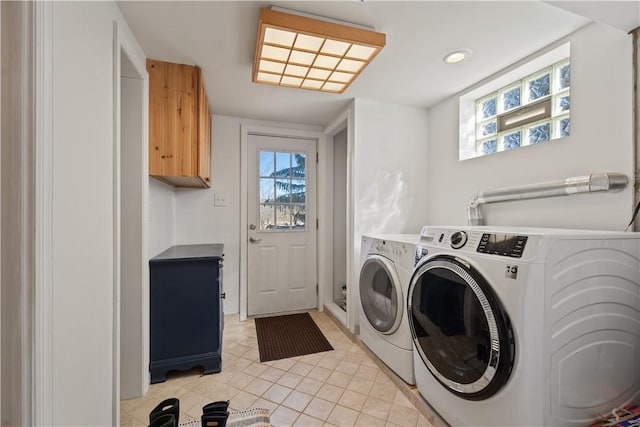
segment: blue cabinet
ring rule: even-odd
[[[173,246],[150,260],[150,363],[151,383],[166,381],[166,373],[171,370],[187,370],[200,366],[204,369],[204,375],[221,371],[222,334],[223,330],[223,308],[222,301],[224,297],[222,276],[223,244],[206,244],[204,245],[185,245]]]

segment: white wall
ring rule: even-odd
[[[53,348],[52,401],[54,425],[115,425],[114,392],[114,317],[114,27],[114,21],[118,22],[120,31],[131,32],[114,2],[55,2],[53,6],[52,65],[53,82],[52,189],[52,272],[52,336]]]
[[[333,293],[331,300],[335,302],[340,300],[341,296],[342,285],[347,283],[347,265],[346,261],[347,241],[346,237],[347,227],[347,219],[346,217],[347,203],[347,129],[346,128],[333,137]]]
[[[431,205],[428,200],[426,178],[427,162],[433,156],[428,150],[428,139],[429,123],[428,112],[424,109],[357,99],[354,103],[355,116],[354,123],[354,145],[351,159],[353,187],[353,236],[354,242],[351,277],[348,289],[349,295],[349,310],[358,310],[359,298],[357,287],[360,267],[360,252],[361,236],[365,234],[386,233],[418,233],[426,222]]]
[[[355,237],[359,240],[362,234],[371,233],[407,233],[418,232],[425,223],[428,205],[426,198],[425,172],[427,165],[428,139],[428,113],[425,109],[376,102],[360,99],[355,99],[355,123],[353,156]]]
[[[226,296],[224,307],[225,314],[239,313],[240,225],[240,162],[241,128],[243,124],[315,130],[319,128],[292,124],[258,121],[233,117],[214,115],[212,119],[211,172],[212,187],[208,189],[193,189],[181,188],[176,190],[176,244],[220,243],[224,244],[224,289]],[[224,195],[228,205],[223,207],[214,206],[214,198],[216,193]]]
[[[149,176],[149,207],[148,230],[148,253],[150,258],[154,257],[171,246],[175,245],[176,211],[176,188],[171,186]]]
[[[239,260],[240,188],[240,120],[219,116],[212,116],[211,173],[212,188],[207,189],[195,189],[181,188],[176,190],[176,244],[223,243],[225,252],[223,284],[226,295],[224,306],[225,314],[239,312]],[[227,203],[225,207],[214,207],[215,192],[224,193]]]
[[[592,24],[567,37],[571,44],[571,135],[567,138],[460,162],[458,160],[458,97],[454,96],[429,110],[429,154],[425,179],[428,184],[429,197],[427,223],[453,225],[467,223],[466,206],[472,195],[478,191],[585,175],[594,172],[622,172],[632,179],[632,95],[631,36],[601,24]],[[585,194],[567,197],[513,202],[484,206],[486,225],[510,225],[623,230],[631,216],[632,190],[631,185],[619,193]]]

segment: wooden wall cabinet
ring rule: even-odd
[[[147,69],[149,77],[149,174],[157,179],[178,187],[210,187],[211,117],[200,67],[147,59]]]

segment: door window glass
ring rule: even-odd
[[[306,153],[288,152],[260,151],[259,156],[259,187],[260,231],[279,231],[306,230]]]
[[[414,288],[412,298],[412,309],[413,326],[417,344],[421,347],[423,353],[439,373],[451,380],[461,384],[469,384],[478,380],[483,374],[488,366],[491,353],[491,342],[488,323],[480,302],[469,285],[458,275],[446,268],[432,268],[422,274]]]
[[[389,332],[396,323],[396,319],[398,314],[398,297],[389,273],[383,265],[375,260],[366,262],[362,269],[360,283],[360,297],[364,313],[372,326],[381,332]]]

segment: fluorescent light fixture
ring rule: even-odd
[[[470,53],[467,51],[463,50],[460,50],[449,53],[443,59],[444,62],[448,64],[454,64],[459,63],[464,61],[470,57]]]
[[[252,77],[253,82],[329,92],[342,93],[366,67],[385,45],[386,35],[357,26],[346,25],[334,21],[322,20],[306,14],[293,14],[270,9],[261,9],[258,30]]]

